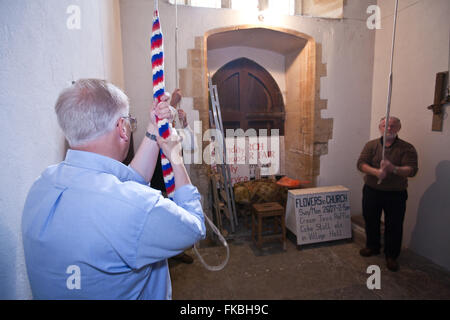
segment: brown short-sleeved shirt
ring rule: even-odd
[[[416,150],[413,145],[397,137],[393,144],[385,149],[385,158],[391,162],[395,166],[409,166],[413,168],[412,177],[416,175],[418,170],[418,158]],[[377,190],[390,191],[399,191],[406,190],[408,185],[407,178],[390,173],[382,182],[381,184],[378,184],[378,178],[371,175],[366,175],[364,178],[365,184]],[[368,142],[363,149],[357,163],[357,167],[360,171],[361,164],[365,163],[375,168],[380,168],[380,164],[382,159],[382,137]]]

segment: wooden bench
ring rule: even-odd
[[[285,216],[285,210],[283,206],[276,202],[271,202],[267,203],[253,204],[252,207],[252,238],[256,245],[260,248],[263,242],[275,239],[280,239],[283,245],[283,250],[286,250],[286,239]],[[279,226],[281,230],[281,233],[272,233],[268,235],[263,235],[263,218],[269,218],[273,217],[275,220],[274,230]]]

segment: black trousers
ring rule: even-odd
[[[161,162],[161,153],[158,153],[158,158],[156,163],[155,170],[150,182],[150,186],[155,189],[160,190],[164,195],[166,191],[164,180]]]
[[[362,205],[363,211],[363,216],[365,221],[366,241],[366,247],[375,250],[379,250],[381,246],[380,243],[380,228],[382,211],[384,211],[384,221],[385,225],[384,240],[384,252],[387,257],[396,259],[400,255],[403,231],[403,224],[406,208],[406,203],[408,196],[407,191],[384,191],[376,190],[364,184]]]

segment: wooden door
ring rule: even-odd
[[[234,129],[241,128],[245,131],[251,128],[255,129],[259,135],[259,129],[268,129],[267,134],[270,135],[270,129],[279,129],[279,135],[284,135],[284,122],[285,116],[283,98],[280,90],[277,84],[273,78],[265,69],[255,62],[246,58],[239,58],[228,63],[218,70],[213,77],[212,82],[217,85],[224,129]]]

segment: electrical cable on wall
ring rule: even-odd
[[[393,76],[392,71],[394,63],[395,36],[395,32],[397,28],[398,3],[398,0],[395,0],[394,27],[392,34],[392,38],[391,61],[391,65],[389,75],[388,94],[387,99],[386,110],[385,123],[383,137],[383,149],[381,158],[381,162],[385,160],[386,146],[386,138],[387,130],[389,126],[389,118],[391,111],[392,84],[393,80]],[[380,184],[382,180],[378,180],[378,184]]]
[[[386,111],[385,122],[385,127],[383,137],[382,162],[385,160],[385,152],[386,146],[385,148],[386,142],[385,144],[387,132],[389,125],[390,112],[392,92],[393,80],[393,64],[394,56],[395,42],[396,28],[398,12],[398,0],[396,0],[395,7],[394,20],[393,27],[392,46],[391,50],[390,71],[388,87],[388,91]],[[381,184],[382,180],[378,180],[378,184]]]

